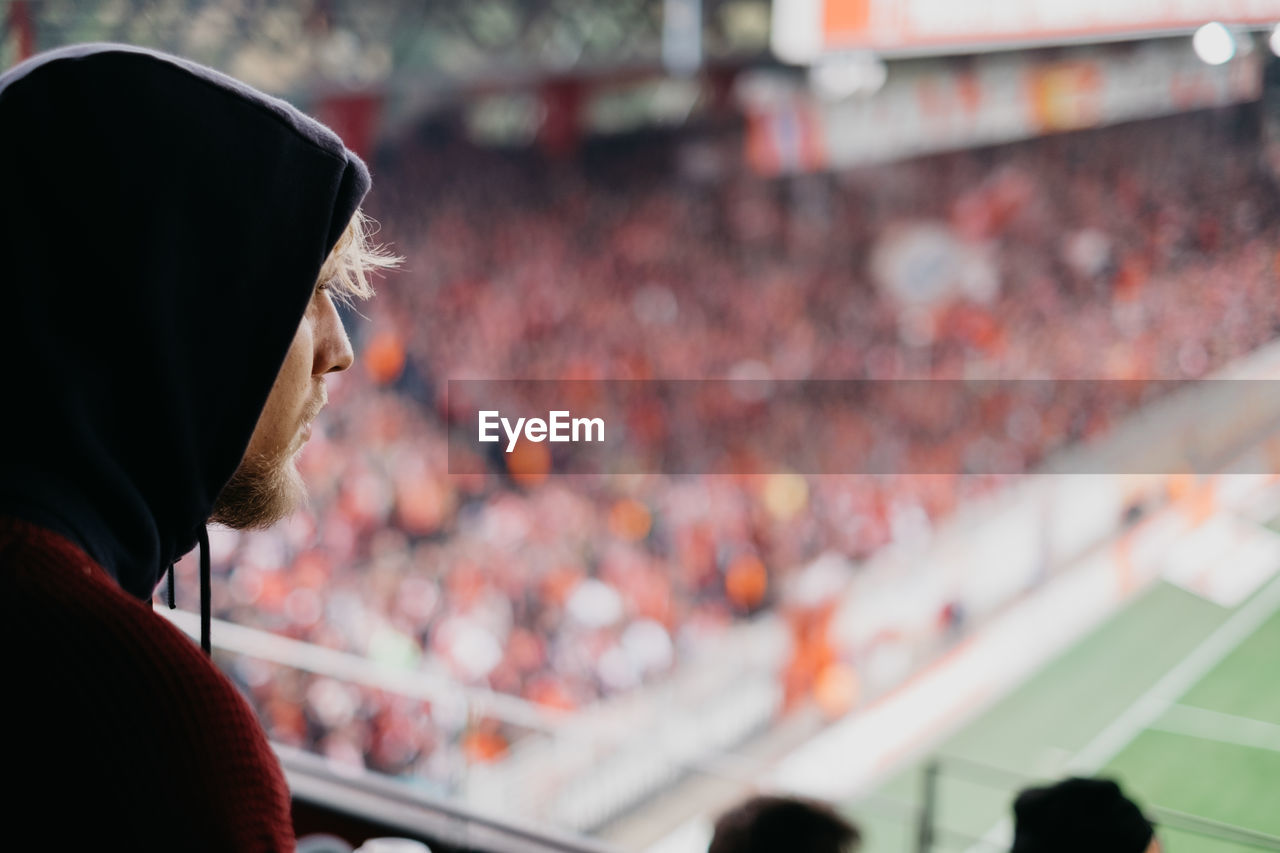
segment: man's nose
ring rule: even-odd
[[[313,375],[319,375],[347,370],[354,362],[354,355],[349,339],[335,305],[329,299],[324,299],[316,336],[316,348]]]

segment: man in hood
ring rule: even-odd
[[[202,651],[148,606],[159,580],[178,558],[202,543],[202,623],[208,648],[208,520],[243,528],[266,526],[289,512],[304,494],[293,462],[324,399],[324,376],[349,367],[353,354],[332,300],[371,295],[366,271],[391,261],[368,247],[359,206],[371,182],[366,167],[333,133],[288,105],[209,69],[171,56],[119,45],[82,45],[42,54],[0,75],[0,250],[5,377],[0,422],[0,617],[8,660],[1,737],[11,784],[1,836],[12,849],[82,849],[259,851],[293,849],[289,795],[278,763],[249,705]]]

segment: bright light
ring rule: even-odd
[[[1280,24],[1277,24],[1273,29],[1269,38],[1269,45],[1272,52],[1278,56],[1280,56]]]
[[[1214,65],[1221,65],[1229,61],[1235,56],[1236,50],[1235,40],[1230,31],[1221,23],[1213,22],[1201,26],[1195,33],[1193,37],[1193,47],[1198,57],[1207,64]]]
[[[809,76],[810,84],[820,97],[830,100],[838,100],[855,95],[872,95],[883,87],[887,78],[887,68],[882,60],[870,53],[836,54],[822,58],[810,68]]]
[[[769,30],[771,46],[776,56],[784,62],[797,65],[808,65],[823,54],[823,0],[774,0],[771,5],[772,22]]]

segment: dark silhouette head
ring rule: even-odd
[[[1143,853],[1158,849],[1153,826],[1136,804],[1124,795],[1117,783],[1104,779],[1069,778],[1051,786],[1026,789],[1019,794],[1014,804],[1015,836],[1012,853],[1062,853],[1087,850],[1093,853]]]
[[[802,799],[770,796],[760,796],[749,799],[722,815],[717,822],[708,853],[832,853],[854,853],[862,838],[856,827],[825,804]]]

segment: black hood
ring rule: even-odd
[[[3,413],[0,417],[0,514],[15,515],[65,534],[83,547],[132,595],[148,599],[167,566],[194,546],[217,495],[238,465],[313,291],[321,266],[369,188],[368,169],[332,132],[288,105],[205,67],[171,56],[127,46],[93,43],[41,54],[0,76],[0,281],[2,296]]]

